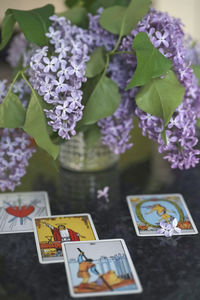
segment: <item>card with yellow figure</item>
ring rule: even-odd
[[[40,263],[55,263],[64,261],[63,256],[61,243],[65,242],[84,241],[93,240],[97,240],[98,236],[90,214],[74,214],[72,215],[63,215],[47,217],[43,217],[35,218],[33,221],[34,232],[38,255]]]
[[[162,194],[160,195],[140,195],[128,196],[127,200],[129,208],[135,228],[136,232],[138,236],[163,236],[180,235],[197,234],[198,232],[190,213],[184,200],[181,194]]]
[[[67,242],[62,244],[64,258],[70,294],[73,297],[86,297],[118,295],[133,294],[142,292],[142,288],[132,261],[124,240],[120,239],[109,239],[111,240],[87,241],[83,241],[71,243]]]

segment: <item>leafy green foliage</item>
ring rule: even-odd
[[[113,6],[108,8],[103,11],[100,17],[100,25],[105,29],[110,32],[114,34],[118,34],[121,37],[130,33],[136,26],[139,20],[141,20],[148,11],[149,9],[150,4],[150,0],[131,0],[129,5],[127,7],[117,6]]]
[[[87,11],[92,13],[96,13],[97,10],[101,7],[106,8],[115,5],[127,6],[129,4],[130,0],[65,0],[65,4],[70,8],[75,7],[82,7],[86,8]]]
[[[193,70],[195,75],[198,80],[198,85],[200,85],[200,66],[198,65],[191,65],[191,67]]]
[[[88,14],[86,8],[82,7],[74,7],[62,13],[59,13],[58,16],[63,16],[70,20],[72,25],[76,25],[83,28],[88,28],[89,21]]]
[[[200,118],[197,118],[196,121],[196,125],[199,129],[200,127]]]
[[[29,86],[31,88],[32,92],[31,98],[27,109],[25,121],[23,129],[28,134],[32,137],[33,137],[37,145],[48,152],[54,159],[56,159],[59,153],[59,146],[55,145],[52,141],[49,135],[46,118],[43,109],[44,109],[43,105],[43,101],[40,96],[36,93],[27,80],[25,76],[23,76],[23,77]]]
[[[128,5],[130,2],[130,0],[95,0],[93,4],[91,5],[90,10],[91,12],[95,14],[100,7],[107,8],[115,5],[124,6],[128,6]]]
[[[6,13],[3,20],[2,24],[1,33],[1,39],[0,50],[4,48],[6,46],[12,35],[14,26],[16,21],[12,14],[10,14]]]
[[[89,10],[91,6],[96,0],[65,0],[65,4],[70,8],[77,6],[84,7],[88,10]]]
[[[86,77],[89,78],[94,77],[99,74],[104,70],[106,63],[106,52],[104,47],[99,47],[95,49],[92,54],[89,61],[87,62],[86,69]]]
[[[160,77],[160,76],[164,74],[171,68],[172,64],[170,60],[160,53],[160,51],[154,47],[149,38],[147,34],[143,32],[139,32],[133,41],[133,43],[132,48],[136,51],[137,61],[137,68],[134,75],[131,80],[127,87],[127,89],[129,89],[135,86],[141,86],[145,84],[152,78]]]
[[[84,136],[87,147],[89,149],[93,148],[99,140],[101,136],[100,128],[95,124],[87,127],[89,128],[84,132]]]
[[[119,93],[117,84],[109,78],[104,74],[100,76],[95,77],[97,78],[92,78],[92,80],[87,82],[84,91],[84,98],[87,99],[83,113],[83,117],[80,122],[79,127],[84,125],[88,125],[96,123],[99,120],[106,117],[111,115],[115,112],[121,101],[121,97]]]
[[[18,128],[23,126],[25,118],[25,110],[22,105],[19,98],[14,94],[13,94],[11,90],[10,90],[6,96],[3,100],[3,101],[0,105],[0,128]]]
[[[2,32],[2,39],[0,49],[2,49],[7,43],[12,35],[15,22],[18,22],[20,28],[24,34],[27,40],[40,46],[46,45],[48,40],[45,35],[50,25],[49,17],[54,14],[54,7],[49,4],[45,6],[37,9],[22,11],[24,10],[9,9],[7,10],[3,21]]]
[[[153,79],[140,90],[136,97],[136,102],[139,108],[144,111],[150,114],[158,117],[163,119],[165,127],[166,127],[170,119],[173,114],[175,109],[180,105],[183,99],[185,91],[184,87],[180,83],[177,78],[174,72],[170,70],[164,78]]]

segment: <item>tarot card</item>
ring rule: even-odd
[[[129,208],[136,232],[138,236],[159,236],[166,235],[162,229],[161,225],[165,226],[169,225],[170,230],[174,230],[172,226],[176,221],[176,226],[177,226],[173,232],[173,235],[184,235],[197,234],[198,232],[188,209],[182,195],[178,194],[164,194],[162,195],[140,195],[128,196],[127,200]]]
[[[94,240],[98,240],[98,236],[95,229],[91,216],[88,214],[74,214],[70,215],[60,215],[48,217],[42,217],[33,219],[33,224],[38,255],[40,263],[51,263],[64,262],[62,250],[62,243],[68,241],[68,242],[81,241]]]
[[[111,240],[104,240],[83,242],[63,243],[62,245],[69,288],[71,296],[74,297],[107,296],[111,295],[132,294],[142,292],[142,288],[124,240],[118,239],[113,239]]]
[[[32,218],[38,216],[44,216],[51,215],[49,204],[48,196],[46,192],[21,192],[17,193],[4,193],[0,194],[0,234],[15,233],[29,232],[33,232]]]

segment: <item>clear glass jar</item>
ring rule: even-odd
[[[68,141],[60,145],[60,152],[59,159],[62,167],[70,170],[83,171],[98,171],[106,169],[110,167],[116,163],[119,159],[119,155],[115,155],[107,146],[103,145],[100,139],[93,148],[88,149],[83,133],[79,133]]]

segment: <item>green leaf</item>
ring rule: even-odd
[[[59,147],[52,142],[49,136],[46,118],[43,109],[43,101],[39,95],[32,89],[32,93],[30,101],[27,110],[25,122],[23,129],[26,132],[32,137],[33,137],[37,145],[48,152],[54,159],[56,159],[59,153]]]
[[[171,68],[172,64],[170,60],[160,53],[160,51],[154,47],[149,38],[147,34],[143,32],[139,32],[133,41],[132,49],[133,48],[136,52],[137,60],[137,67],[135,73],[132,78],[127,87],[127,89],[129,89],[135,86],[140,86],[145,84],[152,78],[160,77],[160,76],[164,74]]]
[[[89,20],[87,10],[83,7],[74,7],[62,13],[59,13],[58,16],[62,16],[66,17],[66,19],[70,20],[72,25],[76,25],[83,28],[88,28]]]
[[[81,1],[82,0],[65,0],[65,4],[70,8],[72,8],[72,7],[80,5]]]
[[[66,5],[71,8],[77,6],[85,7],[88,11],[89,10],[91,6],[96,0],[65,0]]]
[[[199,129],[200,127],[200,118],[196,119],[196,125]]]
[[[177,78],[174,72],[170,70],[164,78],[153,79],[140,90],[136,97],[136,102],[139,108],[144,111],[150,114],[158,117],[164,120],[165,128],[169,122],[169,121],[175,110],[181,103],[183,99],[185,91],[184,87],[180,83]]]
[[[48,29],[51,24],[51,22],[49,18],[51,16],[55,13],[55,9],[53,5],[49,4],[46,5],[42,7],[31,10],[31,12],[38,14],[42,18],[46,25],[47,31]]]
[[[198,80],[198,85],[200,85],[200,66],[198,65],[191,65],[191,67],[193,70],[195,75]]]
[[[88,149],[90,149],[94,147],[99,140],[101,136],[100,128],[95,124],[90,126],[89,126],[88,130],[85,132],[84,133],[84,138]]]
[[[99,74],[104,70],[106,63],[106,52],[104,47],[99,47],[95,49],[92,54],[89,61],[87,62],[86,69],[86,77],[89,78],[94,77]]]
[[[92,79],[92,80],[87,82],[87,84],[83,93],[85,93],[84,97],[86,97],[86,93],[88,95],[88,99],[83,112],[83,118],[79,123],[79,127],[83,125],[87,125],[96,123],[100,119],[107,117],[111,115],[115,112],[119,105],[121,100],[121,97],[119,93],[117,84],[114,81],[102,74],[102,75]],[[92,90],[91,85],[93,88]]]
[[[12,35],[15,23],[16,22],[15,19],[12,14],[7,14],[9,13],[5,14],[2,24],[1,33],[1,39],[0,50],[1,50],[6,46]]]
[[[137,26],[138,21],[140,21],[147,13],[148,12],[151,1],[149,0],[131,0],[129,5],[128,6],[128,7],[117,6],[113,6],[108,8],[103,11],[100,17],[100,24],[103,28],[112,33],[120,35],[120,37],[127,35]]]
[[[165,129],[161,132],[161,136],[165,144],[166,146],[167,144],[167,138]]]
[[[95,0],[93,4],[91,6],[90,10],[92,13],[96,13],[97,11],[100,7],[106,8],[116,5],[114,6],[118,5],[123,6],[128,6],[128,5],[130,2],[130,0]]]
[[[0,105],[0,128],[18,128],[22,126],[23,126],[25,118],[25,110],[22,105],[20,99],[14,94],[10,91],[9,91],[7,95],[3,100],[3,101]]]
[[[36,9],[25,11],[21,10],[9,9],[8,11],[18,23],[20,28],[24,34],[27,40],[40,46],[43,46],[47,44],[48,40],[45,34],[48,30],[49,25],[51,24],[49,18],[50,16],[54,14],[54,7],[49,4],[45,6],[37,9]]]

